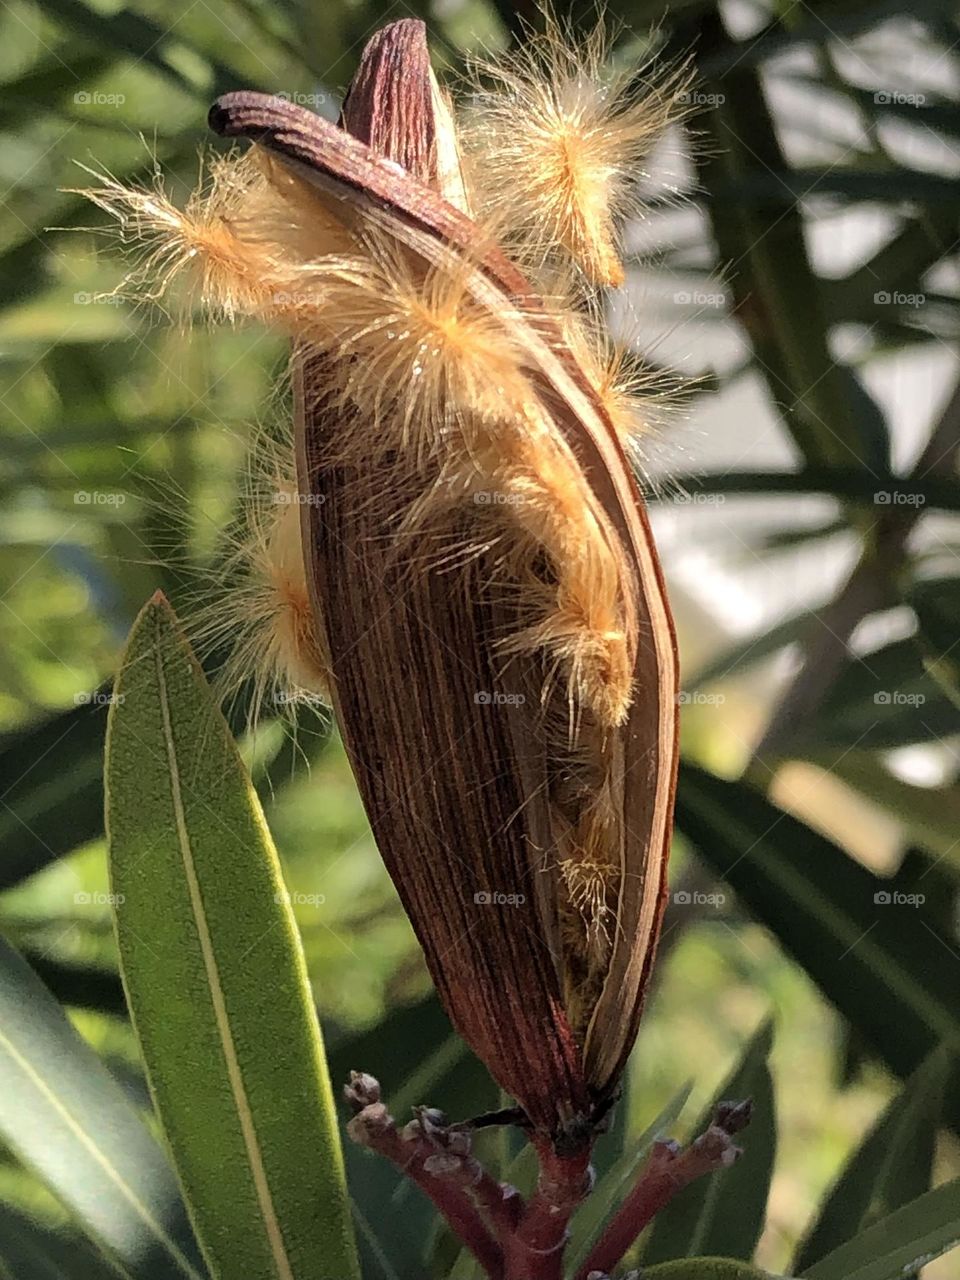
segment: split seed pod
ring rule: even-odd
[[[504,253],[510,230],[470,216],[475,194],[460,165],[453,112],[430,72],[422,23],[402,20],[379,33],[367,47],[338,128],[285,100],[249,92],[228,93],[210,111],[214,131],[256,144],[198,210],[145,209],[146,194],[110,189],[93,195],[141,231],[147,222],[176,266],[201,264],[205,299],[221,312],[253,314],[283,327],[294,339],[295,434],[306,584],[332,701],[375,838],[425,953],[438,993],[458,1030],[527,1115],[536,1137],[562,1153],[587,1145],[593,1121],[609,1104],[634,1041],[660,927],[676,770],[677,667],[670,611],[645,509],[623,451],[623,401],[596,358],[595,307],[568,304],[566,288],[537,290],[517,263],[536,269],[529,255]],[[616,277],[610,214],[593,185],[588,208],[573,208],[575,232],[555,247],[578,278]],[[560,111],[558,129],[577,129]]]

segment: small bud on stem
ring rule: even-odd
[[[605,1274],[613,1268],[652,1219],[686,1186],[705,1174],[730,1166],[742,1153],[731,1139],[749,1123],[752,1107],[751,1100],[719,1103],[710,1126],[685,1151],[671,1141],[657,1142],[634,1187],[577,1274],[576,1280],[589,1280],[593,1273]]]

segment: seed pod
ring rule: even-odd
[[[177,270],[200,261],[205,301],[218,313],[255,315],[280,326],[294,338],[295,435],[306,582],[316,634],[305,639],[322,660],[341,731],[378,846],[424,950],[438,993],[458,1030],[526,1113],[537,1140],[567,1152],[588,1146],[594,1122],[609,1104],[635,1037],[661,921],[676,769],[677,668],[670,611],[645,509],[623,450],[623,399],[596,354],[604,339],[573,278],[558,287],[554,262],[534,285],[535,255],[508,256],[509,229],[471,216],[476,194],[460,168],[454,118],[430,71],[422,23],[404,20],[378,33],[367,47],[339,128],[284,100],[249,92],[228,93],[210,111],[213,130],[256,143],[248,158],[220,162],[212,194],[180,215],[159,193],[133,193],[108,185],[93,197],[160,241],[159,259]],[[592,185],[588,219],[573,208],[569,225],[602,228],[602,278],[618,278],[608,222]],[[590,254],[580,233],[559,248]]]
[[[407,369],[408,376],[442,376],[443,387],[420,407],[436,416],[415,429],[434,446],[410,456],[395,420],[409,408],[403,374],[373,407],[377,429],[393,446],[375,462],[342,449],[344,404],[326,354],[302,353],[297,387],[301,488],[323,499],[304,508],[310,585],[323,618],[338,717],[375,836],[425,951],[437,988],[457,1027],[538,1129],[561,1145],[586,1135],[590,1115],[609,1098],[632,1046],[660,919],[675,764],[675,657],[669,610],[643,506],[604,406],[549,311],[479,227],[438,196],[437,133],[450,127],[430,109],[436,98],[422,45],[416,59],[412,24],[403,24],[403,76],[396,76],[392,40],[381,33],[347,102],[344,124],[372,144],[370,150],[286,105],[247,94],[223,98],[210,119],[220,133],[255,137],[339,209],[353,233],[386,240],[414,282],[448,282],[456,301],[447,315],[450,349],[439,354],[440,309],[417,337],[438,370]],[[455,370],[469,327],[492,327],[477,378],[489,367],[505,405],[499,414]],[[381,326],[375,341],[403,342]],[[367,407],[353,385],[353,413]]]

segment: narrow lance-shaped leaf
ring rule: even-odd
[[[8,1270],[0,1274],[13,1276],[15,1280],[115,1280],[124,1273],[103,1255],[95,1252],[74,1236],[42,1226],[19,1211],[5,1204],[0,1204],[0,1261]],[[152,1274],[156,1280],[169,1273],[157,1267]]]
[[[722,1258],[700,1257],[692,1259],[668,1262],[643,1270],[643,1280],[778,1280],[768,1272],[747,1264]]]
[[[922,906],[896,903],[891,899],[889,882],[856,863],[843,850],[746,785],[727,781],[689,764],[682,767],[677,816],[678,826],[711,869],[727,880],[745,906],[774,932],[781,944],[804,967],[826,995],[897,1072],[905,1077],[941,1041],[960,1046],[960,993],[936,921],[923,915]],[[947,1104],[951,1124],[960,1124],[960,1111],[950,1093]]]
[[[855,1235],[874,1218],[883,1216],[929,1189],[937,1130],[943,1103],[944,1085],[951,1058],[940,1050],[925,1061],[893,1099],[856,1150],[823,1203],[816,1220],[798,1249],[792,1268],[798,1275]]]
[[[63,1012],[20,956],[0,941],[0,1136],[32,1168],[75,1216],[83,1229],[118,1263],[122,1273],[136,1280],[155,1280],[159,1269],[164,1276],[200,1280],[205,1273],[197,1258],[174,1177],[165,1158],[123,1092],[94,1053],[71,1026]]]
[[[804,1280],[898,1280],[957,1246],[960,1241],[960,1177],[916,1199],[876,1223],[802,1273]]]
[[[117,683],[108,732],[107,780],[110,863],[123,976],[150,1083],[204,1251],[216,1273],[253,1280],[346,1280],[357,1273],[332,1096],[300,943],[261,810],[232,739],[167,603],[158,595],[144,608],[133,629]]]

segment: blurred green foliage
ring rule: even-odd
[[[815,1202],[903,1081],[936,1060],[943,1075],[932,1109],[914,1118],[930,1155],[911,1183],[911,1199],[956,1171],[960,1100],[960,943],[957,936],[960,587],[957,528],[960,395],[949,387],[909,404],[909,442],[878,369],[900,356],[929,352],[956,378],[960,22],[945,0],[825,0],[719,6],[711,0],[607,0],[624,48],[656,41],[662,57],[691,57],[697,71],[688,198],[700,216],[692,233],[657,249],[652,270],[696,293],[718,292],[724,305],[673,319],[735,327],[743,352],[713,377],[715,403],[732,403],[747,382],[760,386],[790,464],[750,468],[739,450],[703,469],[650,494],[665,509],[672,495],[774,503],[762,537],[744,533],[745,554],[776,566],[789,548],[843,545],[853,568],[833,594],[713,652],[684,685],[727,695],[724,730],[706,702],[688,707],[675,860],[675,890],[655,996],[644,1024],[617,1133],[599,1153],[603,1172],[690,1076],[695,1086],[684,1130],[771,1009],[779,1144],[770,1198],[755,1189],[749,1240],[704,1228],[716,1251],[746,1256],[760,1230],[759,1262],[785,1272],[795,1251],[810,1266],[845,1237],[831,1222],[868,1228],[875,1195],[893,1211],[904,1202],[847,1168],[842,1211]],[[235,511],[249,431],[285,411],[282,342],[258,330],[188,330],[104,298],[121,270],[81,228],[102,221],[71,189],[85,182],[77,161],[148,183],[159,164],[177,196],[194,186],[210,100],[239,85],[306,96],[331,115],[367,34],[398,11],[384,3],[232,0],[227,3],[9,0],[0,11],[0,357],[0,878],[0,925],[141,1110],[147,1104],[119,984],[105,883],[101,779],[106,697],[120,644],[143,600],[161,586],[187,619],[215,580],[218,547]],[[397,1110],[428,1100],[460,1118],[498,1103],[433,1002],[415,942],[377,857],[334,731],[317,719],[265,724],[245,746],[297,906],[314,992],[326,1024],[335,1083],[353,1066],[379,1073]],[[0,1165],[0,1275],[104,1274],[74,1243],[64,1207],[19,1160],[24,1150],[3,1130],[9,1150]],[[346,1148],[367,1279],[421,1276],[433,1218],[393,1173]],[[519,40],[533,5],[446,0],[403,7],[428,21],[439,69],[455,73],[471,46]],[[855,266],[827,273],[811,249],[851,210],[872,219]],[[762,712],[737,709],[778,657],[790,676]],[[896,765],[904,748],[937,761],[936,782],[921,785]],[[667,1258],[684,1220],[658,1226],[649,1260]],[[797,525],[792,503],[823,494],[824,519]],[[839,108],[793,115],[785,87]],[[561,6],[574,28],[593,24],[592,4]],[[808,137],[803,156],[783,142],[788,124]],[[490,1154],[509,1157],[509,1137],[489,1136]],[[783,784],[802,769],[804,804]],[[750,761],[733,740],[761,739]],[[66,1240],[71,1270],[54,1271]],[[884,829],[885,849],[864,848]]]

